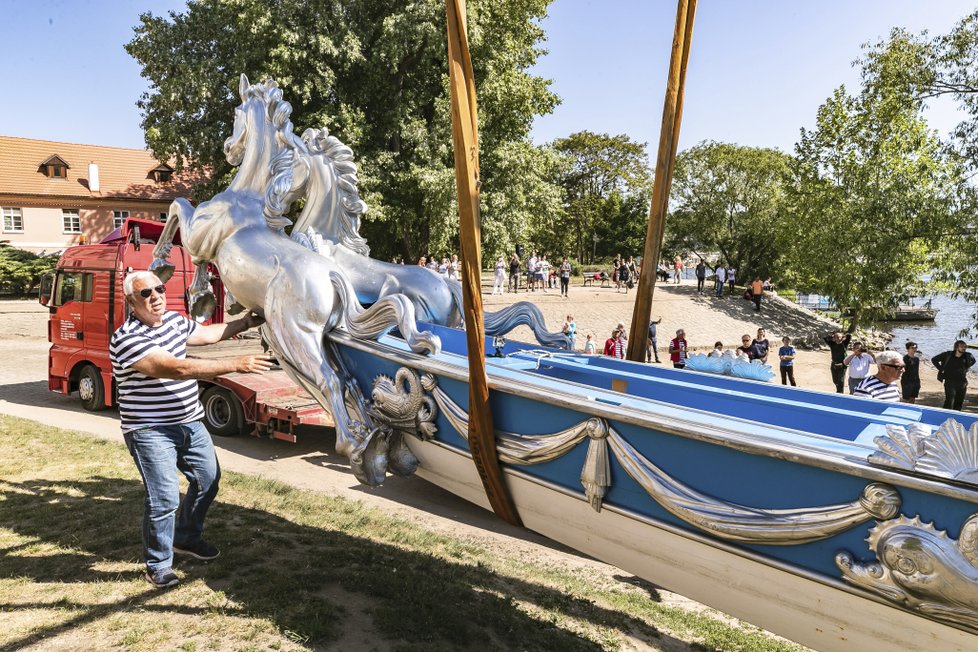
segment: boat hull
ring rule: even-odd
[[[517,470],[505,469],[506,482],[526,528],[663,587],[819,651],[917,650],[921,652],[974,650],[978,639],[969,633],[915,615],[852,592],[842,585],[774,566],[735,549],[661,523],[655,523],[624,510],[606,507],[598,514],[585,501]],[[490,509],[476,467],[468,454],[437,442],[411,439],[408,445],[421,462],[416,475],[472,503]]]

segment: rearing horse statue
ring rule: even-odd
[[[195,208],[187,201],[179,198],[171,205],[166,226],[154,253],[156,260],[152,268],[164,281],[174,270],[166,260],[178,226],[184,246],[199,269],[195,289],[203,288],[203,266],[211,262],[220,270],[222,282],[240,305],[266,318],[263,332],[287,373],[332,413],[337,428],[337,452],[350,457],[352,470],[360,481],[372,485],[382,483],[388,468],[399,473],[411,473],[417,463],[399,440],[390,440],[391,433],[375,426],[368,415],[355,407],[365,405],[361,391],[327,341],[326,334],[334,328],[346,328],[354,337],[375,339],[396,326],[413,351],[436,352],[441,348],[437,337],[417,329],[413,302],[401,294],[390,294],[364,310],[356,298],[356,292],[335,261],[314,252],[288,237],[282,229],[288,220],[265,212],[265,197],[271,178],[270,163],[290,158],[299,143],[289,119],[292,109],[273,80],[251,86],[242,74],[239,89],[241,104],[235,110],[234,128],[224,147],[228,162],[240,167],[228,189]]]

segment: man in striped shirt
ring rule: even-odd
[[[180,581],[172,569],[174,551],[208,561],[219,556],[219,550],[202,539],[204,517],[218,490],[220,470],[210,437],[202,423],[203,411],[199,399],[196,379],[213,377],[229,372],[262,373],[272,367],[270,357],[262,355],[215,360],[186,359],[186,346],[210,344],[226,339],[264,322],[255,314],[231,322],[201,326],[177,313],[166,310],[165,287],[154,273],[142,271],[128,274],[122,286],[131,314],[110,340],[110,356],[118,392],[118,401],[124,439],[142,477],[146,493],[142,526],[147,580],[157,588],[171,587]],[[180,502],[178,469],[190,482],[185,498]]]
[[[878,368],[876,374],[866,378],[853,390],[853,395],[891,402],[899,402],[900,398],[899,379],[905,370],[905,365],[902,357],[898,352],[887,350],[875,356],[876,363]]]

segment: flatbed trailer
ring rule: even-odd
[[[330,414],[304,390],[293,382],[280,367],[276,366],[264,374],[229,373],[210,380],[200,380],[201,400],[205,414],[205,424],[212,435],[229,436],[246,433],[293,442],[297,441],[298,426],[313,426],[332,427],[334,423]],[[262,348],[259,339],[242,337],[188,350],[188,357],[208,358],[212,359],[262,353]]]

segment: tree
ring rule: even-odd
[[[645,144],[633,142],[627,135],[598,134],[588,131],[583,131],[555,141],[553,145],[554,150],[566,158],[567,162],[559,182],[565,193],[565,207],[564,218],[557,226],[565,238],[563,245],[581,260],[589,258],[593,248],[593,235],[597,234],[600,239],[597,244],[602,255],[613,255],[625,244],[615,235],[620,231],[625,234],[634,229],[633,221],[640,220],[643,234],[648,212],[647,193],[651,178]],[[646,196],[646,202],[640,215],[634,214],[634,203],[625,200],[636,195]],[[640,243],[635,251],[643,251]],[[622,208],[630,209],[623,213]]]
[[[238,74],[245,71],[253,79],[276,78],[293,106],[292,122],[301,128],[324,126],[353,148],[359,165],[362,195],[370,208],[362,227],[376,257],[415,256],[454,249],[457,240],[444,6],[440,0],[393,3],[382,0],[234,0],[199,0],[167,18],[144,14],[127,51],[140,63],[152,89],[139,100],[148,145],[161,160],[176,159],[177,165],[211,171],[215,181],[199,193],[204,197],[226,185],[230,170],[222,155],[222,141],[230,132]],[[487,234],[518,232],[528,211],[543,211],[548,220],[559,207],[546,198],[554,193],[540,184],[548,173],[546,156],[530,154],[528,135],[534,116],[551,112],[558,101],[546,80],[527,73],[540,55],[543,35],[539,22],[551,0],[485,0],[469,3],[469,37],[479,96],[484,230]],[[510,169],[516,162],[538,166],[519,176]],[[526,203],[518,205],[514,197],[526,197]]]
[[[978,160],[978,11],[965,17],[947,34],[931,38],[926,33],[912,34],[900,29],[893,30],[888,39],[869,46],[862,62],[864,83],[878,94],[893,94],[916,106],[925,106],[935,98],[948,97],[957,102],[965,118],[954,130],[949,146],[957,153],[960,164],[968,167],[968,174],[973,180]],[[930,277],[945,293],[963,297],[972,302],[978,301],[978,200],[974,184],[969,182],[960,189],[957,199],[957,219],[947,226],[939,242],[939,254],[934,257]],[[978,323],[978,313],[973,318]]]
[[[870,320],[881,318],[887,310],[925,290],[925,274],[939,264],[937,254],[947,230],[959,219],[965,174],[958,158],[947,152],[921,116],[921,103],[907,102],[903,95],[868,86],[859,96],[849,96],[841,86],[819,109],[814,131],[803,130],[791,168],[791,183],[787,186],[788,218],[783,242],[798,280],[797,287],[832,296],[839,306],[851,310],[851,329]]]
[[[672,186],[671,209],[666,225],[665,250],[694,252],[700,255],[716,252],[722,260],[742,271],[741,277],[751,274],[766,276],[778,274],[779,250],[777,239],[784,216],[784,183],[791,157],[777,150],[749,147],[726,143],[704,142],[682,152],[677,158]]]
[[[22,296],[35,291],[40,282],[41,276],[53,271],[58,259],[58,255],[39,255],[4,244],[0,244],[0,294],[8,294]]]

